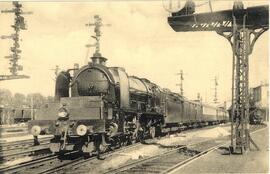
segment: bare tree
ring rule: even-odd
[[[24,105],[26,105],[26,96],[23,94],[19,93],[15,93],[13,98],[12,101],[12,106],[16,108],[23,108]]]
[[[7,89],[0,89],[0,105],[7,106],[11,105],[12,99],[12,93]]]
[[[27,106],[28,104],[31,108],[32,103],[33,104],[33,108],[37,109],[38,108],[39,108],[46,103],[46,96],[45,98],[42,94],[38,93],[31,93],[33,94],[28,94],[26,98]]]

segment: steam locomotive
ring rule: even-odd
[[[49,103],[42,108],[36,111],[36,119],[29,122],[29,130],[35,138],[35,143],[38,143],[38,135],[45,134],[53,134],[54,138],[50,141],[52,152],[61,152],[69,150],[79,150],[84,152],[101,151],[105,149],[108,145],[116,145],[124,143],[131,143],[149,137],[154,137],[164,132],[171,130],[175,130],[212,124],[222,123],[227,122],[229,118],[225,108],[218,108],[205,105],[200,102],[189,101],[184,97],[167,89],[162,89],[157,85],[146,79],[128,75],[122,67],[107,67],[105,64],[107,59],[99,55],[95,55],[91,58],[92,62],[78,69],[74,69],[61,72],[56,79],[55,96],[55,103]],[[75,72],[71,75],[72,70]]]

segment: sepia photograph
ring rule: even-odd
[[[269,173],[269,0],[78,0],[51,0],[11,1],[0,1],[0,174],[121,174],[169,174],[192,173]]]

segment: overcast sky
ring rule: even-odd
[[[201,93],[202,97],[209,102],[213,100],[214,92],[214,77],[218,75],[218,97],[220,101],[230,100],[231,90],[232,52],[229,41],[213,32],[195,32],[177,33],[173,31],[167,23],[168,12],[163,8],[167,1],[155,1],[145,2],[141,1],[87,2],[23,2],[24,11],[33,11],[33,15],[25,15],[29,29],[21,32],[22,41],[21,46],[22,51],[20,63],[24,66],[24,70],[21,74],[30,75],[31,79],[0,81],[0,88],[7,88],[14,93],[18,92],[26,94],[38,91],[44,95],[54,95],[54,73],[51,69],[58,65],[62,69],[71,68],[75,62],[83,65],[89,61],[88,57],[92,55],[95,49],[90,49],[90,53],[87,57],[87,49],[84,45],[95,42],[90,37],[94,29],[84,25],[92,21],[95,14],[101,15],[104,23],[108,23],[113,26],[102,28],[101,49],[102,55],[108,59],[107,65],[124,67],[129,75],[147,78],[162,87],[168,88],[178,93],[180,88],[175,85],[179,82],[179,77],[175,75],[181,68],[184,72],[184,95],[191,99],[196,98],[197,93]],[[250,57],[250,87],[255,86],[268,79],[268,32],[265,32],[256,43],[253,53]],[[9,49],[13,42],[6,40],[0,40],[0,74],[9,74],[8,61],[3,57],[10,54]],[[13,21],[13,14],[0,14],[0,35],[7,35],[12,33],[11,25]],[[213,1],[212,5],[214,10],[228,9],[232,7],[232,1]],[[267,1],[245,1],[245,7],[249,6],[267,4]],[[0,2],[0,10],[9,9],[13,6],[8,2]],[[209,11],[209,5],[200,6],[197,11]]]

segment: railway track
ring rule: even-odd
[[[13,142],[9,142],[1,143],[0,146],[1,147],[0,158],[1,163],[23,157],[31,155],[33,155],[44,152],[48,152],[49,148],[49,142],[51,138],[52,137],[47,137],[45,138],[41,138],[40,141],[40,145],[36,146],[33,145],[33,141],[32,139],[17,141]]]
[[[94,164],[95,162],[99,161],[96,157],[84,158],[81,157],[73,160],[69,160],[63,163],[55,164],[51,167],[52,166],[46,166],[44,170],[42,169],[41,171],[39,168],[38,172],[34,172],[37,173],[41,174],[58,173],[56,174],[65,173],[74,173],[74,171],[78,172],[79,173],[89,173],[91,169],[86,169],[86,172],[84,169],[80,170],[81,167],[86,166],[90,163],[90,164]],[[142,144],[140,143],[136,143],[128,146],[123,146],[122,148],[111,151],[108,152],[102,155],[103,157],[107,158],[114,154],[115,153],[120,153],[136,147]],[[215,126],[204,127],[200,129],[211,129],[209,128],[216,126],[214,125]],[[185,132],[190,132],[197,131],[194,129],[190,129]],[[153,140],[153,142],[157,139],[150,139],[150,144]],[[166,137],[162,137],[158,140],[168,138]],[[174,145],[171,148],[179,147],[176,145],[175,147]]]
[[[0,153],[0,159],[1,163],[24,157],[29,157],[30,155],[33,159],[28,162],[32,164],[34,163],[31,161],[38,160],[40,159],[38,158],[44,159],[46,156],[51,154],[49,150],[49,141],[51,137],[45,137],[40,139],[40,145],[38,146],[33,146],[33,140],[31,139],[13,142],[4,143],[0,143],[2,150]],[[0,172],[5,170],[14,169],[11,167],[4,167],[0,165]],[[213,126],[211,126],[202,128],[203,129],[208,129],[212,127]],[[186,132],[195,131],[191,129],[186,131]],[[16,164],[15,167],[16,169],[20,167],[16,167],[20,164]]]
[[[95,155],[87,157],[84,155],[76,151],[73,151],[73,152],[65,154],[64,156],[53,155],[49,155],[36,159],[15,165],[6,167],[4,168],[0,168],[0,173],[6,173],[4,174],[14,173],[31,174],[42,174],[57,173],[61,173],[65,168],[70,167],[78,166],[83,164],[84,163],[96,160],[98,160]],[[112,153],[126,150],[130,148],[132,148],[139,145],[139,143],[135,143],[137,144],[130,145],[123,148],[118,149],[114,151],[110,151],[102,155],[105,157],[109,157]]]
[[[32,146],[33,146],[33,139],[29,139],[25,140],[17,141],[10,142],[6,142],[0,143],[1,148],[1,152],[6,151],[17,149],[29,148],[27,147]],[[47,137],[45,138],[41,138],[40,141],[42,142],[49,141],[51,137]]]
[[[207,142],[202,142],[185,146],[179,147],[162,154],[155,156],[150,157],[135,161],[126,165],[120,167],[116,169],[105,172],[107,174],[129,173],[136,173],[140,174],[145,173],[160,173],[165,174],[178,167],[208,152],[217,146],[217,143],[216,143],[212,141],[205,141]],[[197,149],[201,149],[201,151],[199,150]]]
[[[45,174],[52,173],[58,173],[56,174],[63,173],[74,173],[74,171],[78,172],[79,173],[89,173],[91,170],[88,165],[94,167],[97,161],[99,161],[97,158],[93,157],[91,158],[85,159],[79,158],[72,161],[69,161],[65,163],[60,163],[60,165],[58,165],[58,164],[51,167],[49,167],[47,166],[44,171],[38,170],[41,171],[36,173],[39,173]],[[121,153],[139,145],[140,145],[140,143],[136,143],[136,144],[131,145],[108,153],[103,155],[103,156],[107,158],[112,155],[118,152],[118,153],[122,154]],[[172,145],[174,146],[170,147],[166,147],[169,148],[176,148],[174,147],[180,148],[177,146]],[[186,146],[181,146],[180,149],[185,147]],[[166,138],[168,137],[163,137],[159,139],[161,139]],[[206,127],[203,129],[207,129],[210,127]],[[193,130],[189,130],[189,132],[195,131]],[[156,140],[151,140],[150,141],[151,144],[151,141],[155,142],[154,141]]]
[[[50,162],[52,162],[58,158],[58,156],[56,155],[46,155],[48,156],[39,157],[38,159],[34,159],[29,161],[20,163],[15,165],[9,166],[7,166],[0,168],[0,173],[10,174],[13,173],[27,173],[29,168],[32,167],[34,168],[40,166],[45,165]]]
[[[176,148],[165,153],[159,155],[146,158],[137,160],[122,166],[116,169],[110,170],[105,172],[105,174],[123,174],[121,173],[135,174],[150,173],[165,174],[169,173],[183,165],[192,161],[224,145],[228,144],[228,135],[226,139],[225,137],[212,140],[210,140],[189,145]],[[256,126],[251,129],[254,132],[263,128],[260,126]]]
[[[136,160],[129,163],[116,169],[105,171],[107,173],[147,173],[151,172],[156,173],[165,173],[170,171],[200,156],[205,154],[221,145],[221,141],[224,144],[225,141],[221,139],[214,140],[196,143],[183,146],[176,146],[170,150],[164,153],[159,155]],[[59,156],[55,155],[48,155],[26,162],[4,168],[0,168],[0,173],[21,173],[25,174],[30,173],[40,174],[55,173],[72,173],[75,171],[81,173],[89,173],[96,161],[100,161],[94,156],[85,158],[82,154],[73,152],[72,154],[67,154],[63,157],[59,158]],[[137,143],[132,145],[123,147],[106,153],[102,155],[107,158],[117,152],[123,152],[137,146],[141,143]],[[250,130],[254,131],[263,127],[262,126],[253,126]],[[164,159],[170,159],[170,161],[164,161]]]

